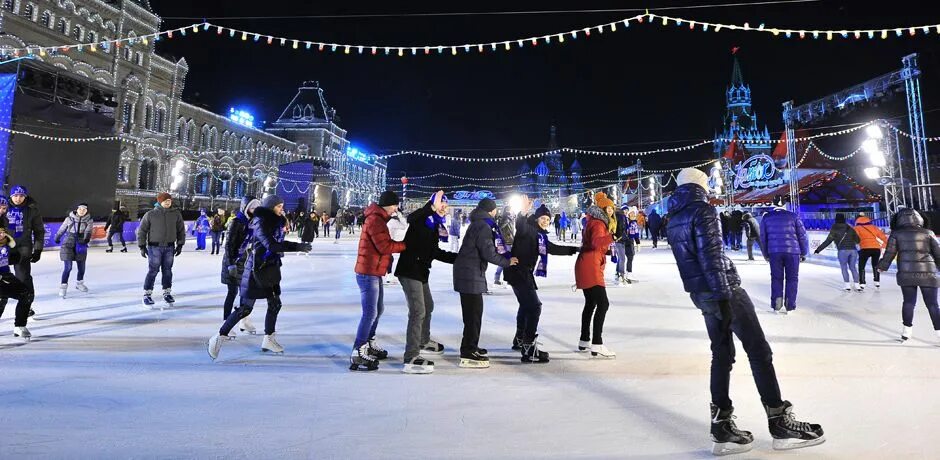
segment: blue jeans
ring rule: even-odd
[[[154,287],[155,282],[158,271],[162,273],[162,289],[170,289],[172,286],[172,269],[174,258],[175,248],[172,246],[148,246],[148,272],[145,278],[144,287],[144,291],[152,291]]]
[[[851,272],[852,282],[857,283],[859,280],[858,265],[858,252],[854,249],[838,249],[838,258],[840,265],[844,282],[849,282],[849,275]]]
[[[69,279],[72,267],[72,261],[64,261],[64,269],[61,278],[61,284],[67,284]],[[86,266],[86,261],[78,261],[74,261],[78,268],[77,277],[78,282],[83,280]]]
[[[776,305],[779,299],[785,298],[784,305],[788,311],[796,309],[796,301],[798,290],[798,283],[800,259],[800,254],[774,253],[769,254],[771,277],[771,306]]]
[[[222,239],[223,231],[211,231],[212,241],[212,252],[219,253],[222,243]]]
[[[616,270],[616,275],[623,275],[627,272],[625,272],[627,262],[627,258],[625,246],[624,242],[616,242],[613,247],[614,253],[617,259]]]
[[[337,225],[335,232],[335,239],[340,239],[341,235],[341,228],[338,226]]]
[[[362,309],[362,316],[357,331],[354,347],[356,350],[371,339],[375,337],[377,325],[380,318],[384,311],[384,289],[381,277],[369,275],[364,275],[356,274],[357,283],[360,289]]]
[[[503,273],[503,269],[501,266],[497,266],[494,276],[494,280],[495,284],[500,282],[500,278]],[[506,249],[511,252],[511,245],[506,245]]]

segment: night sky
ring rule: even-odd
[[[725,112],[724,92],[731,78],[731,48],[737,46],[745,80],[751,86],[760,123],[781,131],[781,103],[792,98],[799,104],[899,68],[902,55],[921,52],[925,112],[940,106],[940,37],[934,32],[914,38],[812,40],[734,31],[704,32],[683,27],[644,24],[557,44],[481,54],[390,57],[296,50],[204,34],[160,42],[157,51],[166,56],[185,57],[191,67],[184,97],[221,114],[231,106],[248,107],[260,120],[274,121],[304,80],[319,80],[353,143],[377,153],[406,149],[470,156],[503,155],[546,150],[550,125],[557,125],[559,143],[563,146],[625,151],[686,144],[713,137]],[[323,2],[271,1],[202,1],[150,0],[155,12],[165,18],[164,29],[218,16],[292,16],[288,19],[214,19],[219,24],[280,36],[341,43],[362,42],[394,45],[453,44],[496,41],[570,30],[626,18],[639,12],[569,13],[533,15],[483,15],[447,17],[297,18],[306,15],[545,10],[556,6],[542,1],[459,5],[417,2],[373,7],[344,6]],[[661,13],[705,21],[799,28],[855,28],[940,23],[940,16],[923,11],[925,2],[882,2],[877,9],[858,1],[825,1],[795,4],[671,10]],[[447,170],[472,176],[513,174],[519,163],[469,169],[466,165],[405,157],[390,161],[390,176],[406,171],[410,175]],[[643,160],[650,167],[674,167],[713,155],[710,145],[691,153],[661,153]],[[587,173],[609,169],[634,160],[590,157],[581,159]],[[864,116],[905,116],[902,94],[899,100],[867,111]],[[576,2],[561,9],[621,9],[626,2]],[[927,135],[940,135],[940,117],[927,116]],[[655,14],[655,6],[695,5],[707,2],[646,2]],[[823,125],[858,121],[859,114],[829,119]],[[843,154],[856,148],[830,142],[831,154]]]

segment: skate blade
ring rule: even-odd
[[[379,367],[370,367],[366,365],[352,364],[350,364],[349,370],[354,371],[364,371],[362,372],[377,371]]]
[[[616,359],[616,355],[603,355],[593,352],[591,352],[591,357],[594,359],[600,359],[605,360],[612,359]]]
[[[276,351],[264,348],[261,349],[262,353],[268,353],[276,355],[283,355],[284,353],[284,351]]]
[[[811,440],[789,439],[773,439],[773,450],[790,450],[814,446],[824,443],[826,440],[824,436],[819,436],[821,437]]]
[[[241,333],[246,333],[250,335],[257,335],[257,331],[255,330],[251,330],[239,329]]]
[[[432,355],[443,355],[445,351],[429,350],[421,350],[421,354]]]
[[[30,342],[31,341],[31,337],[22,337],[18,335],[14,334],[14,335],[16,338],[20,338],[26,342]]]
[[[468,359],[461,359],[460,364],[459,362],[459,367],[464,368],[471,368],[482,369],[491,367],[489,361],[479,361]]]
[[[405,365],[402,370],[403,373],[408,374],[416,374],[420,375],[429,374],[433,373],[435,367],[431,366],[411,365]]]
[[[723,456],[747,452],[752,450],[752,443],[744,444],[738,444],[729,442],[727,443],[720,443],[717,442],[713,443],[712,454],[716,456]]]

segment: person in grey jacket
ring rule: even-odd
[[[835,242],[838,250],[838,258],[842,272],[843,280],[845,284],[844,291],[850,291],[853,289],[861,291],[858,284],[859,275],[858,272],[858,255],[857,246],[860,241],[859,237],[854,228],[847,224],[844,214],[838,213],[835,217],[835,222],[831,228],[827,237],[817,248],[813,253],[818,254],[832,243]],[[850,271],[852,276],[852,283],[849,282],[849,275]]]
[[[466,232],[454,265],[453,274],[454,290],[460,294],[461,305],[464,325],[462,342],[460,367],[489,368],[489,362],[486,350],[478,348],[483,310],[483,294],[487,288],[485,272],[489,263],[505,268],[518,264],[517,258],[512,258],[495,220],[497,209],[495,202],[490,199],[482,199],[470,215],[470,225]]]
[[[55,234],[54,242],[58,245],[61,241],[60,252],[60,258],[64,265],[59,292],[61,299],[66,297],[68,283],[73,263],[78,266],[76,290],[87,293],[88,289],[84,284],[84,278],[88,248],[92,236],[93,222],[88,212],[88,203],[79,203],[75,211],[71,212]]]
[[[940,307],[938,307],[938,290],[940,283],[937,273],[940,268],[940,246],[933,231],[925,228],[923,219],[917,211],[905,207],[896,216],[896,225],[889,237],[885,253],[877,268],[882,272],[887,271],[896,256],[898,261],[896,280],[902,291],[903,298],[902,309],[902,318],[903,326],[901,339],[902,343],[912,337],[912,324],[917,292],[919,288],[929,313],[935,332],[940,340]]]
[[[142,257],[149,259],[148,272],[145,278],[143,304],[148,307],[153,307],[152,291],[158,271],[162,273],[162,284],[164,301],[171,306],[175,301],[171,294],[172,280],[172,268],[175,256],[180,255],[184,246],[186,229],[181,212],[177,209],[172,209],[172,198],[170,194],[164,192],[157,195],[157,205],[143,216],[137,231],[137,241]]]

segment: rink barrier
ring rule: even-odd
[[[92,238],[89,246],[107,246],[107,233],[105,229],[106,222],[93,222]],[[54,248],[58,249],[60,245],[54,242],[55,235],[63,223],[61,222],[44,223],[45,233],[45,238],[44,249]],[[136,231],[140,224],[139,221],[129,221],[124,224],[122,233],[127,244],[131,247],[136,247]],[[191,229],[195,221],[185,221],[187,235],[187,239],[192,239]],[[120,240],[116,235],[112,239],[112,244],[120,245]]]

